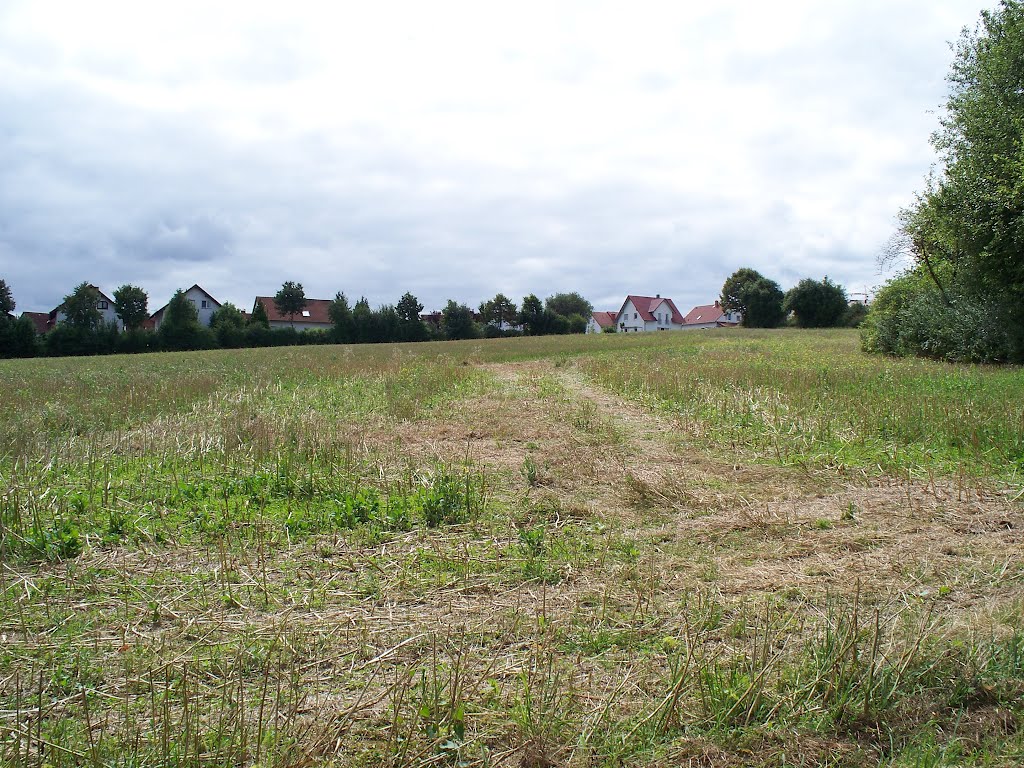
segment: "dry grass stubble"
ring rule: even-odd
[[[483,366],[489,383],[477,392],[413,420],[377,420],[357,450],[395,464],[468,463],[485,471],[509,516],[445,529],[409,531],[378,540],[326,535],[261,550],[247,542],[127,549],[89,548],[78,560],[35,569],[4,566],[4,589],[20,589],[19,609],[38,615],[44,593],[46,618],[9,615],[1,623],[5,650],[32,678],[66,650],[24,628],[82,622],[77,655],[102,670],[104,695],[118,699],[162,685],[168,669],[191,665],[201,697],[215,702],[237,674],[243,698],[258,699],[261,669],[278,689],[274,713],[288,724],[301,754],[356,763],[360,752],[402,764],[434,760],[442,737],[454,734],[461,702],[468,736],[487,749],[493,765],[559,765],[586,762],[584,747],[567,739],[561,721],[593,737],[610,715],[639,718],[649,710],[664,671],[654,651],[662,637],[685,635],[687,605],[718,603],[722,626],[738,628],[715,642],[744,646],[742,619],[784,600],[798,618],[812,614],[828,593],[896,606],[932,599],[953,627],[995,626],[1018,601],[1023,519],[1019,506],[983,489],[887,478],[848,477],[732,461],[682,442],[672,421],[593,387],[575,370],[549,361]],[[742,764],[744,757],[696,738],[673,753],[700,765]],[[546,561],[535,571],[523,535],[540,529]],[[794,746],[796,754],[825,755],[837,746],[809,736]],[[356,422],[337,421],[332,435],[355,435]],[[82,717],[71,689],[59,706]],[[292,705],[279,691],[296,686]]]

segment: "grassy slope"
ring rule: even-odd
[[[863,357],[854,333],[701,333],[501,340],[447,344],[305,348],[0,363],[1,558],[0,759],[11,764],[104,762],[287,763],[330,758],[341,764],[451,762],[532,765],[702,760],[709,764],[1015,764],[1019,759],[1024,643],[1020,634],[1020,474],[1024,467],[1024,373]]]

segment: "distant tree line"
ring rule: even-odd
[[[858,327],[864,319],[868,309],[860,302],[850,303],[843,287],[833,282],[826,276],[821,281],[805,278],[784,294],[777,282],[768,278],[751,268],[741,268],[731,275],[723,285],[720,301],[723,309],[728,312],[739,312],[742,316],[742,326],[753,328],[774,328],[784,325],[806,328]]]
[[[506,336],[582,333],[593,308],[579,293],[558,293],[542,301],[533,294],[524,297],[521,308],[501,293],[479,305],[479,311],[450,299],[433,323],[422,320],[423,304],[407,291],[395,305],[385,304],[373,309],[364,296],[351,305],[345,293],[338,291],[327,310],[332,327],[325,329],[272,328],[263,304],[257,302],[250,316],[229,302],[215,311],[208,327],[200,322],[197,309],[182,290],[177,291],[165,308],[158,329],[144,327],[149,316],[147,292],[137,286],[123,285],[113,293],[114,310],[124,329],[103,320],[99,290],[83,282],[64,298],[60,308],[64,318],[45,334],[39,335],[30,319],[13,317],[16,305],[7,282],[0,280],[0,357],[60,356],[345,343],[383,343],[486,338]],[[274,297],[275,309],[294,322],[308,303],[301,283],[287,281]]]

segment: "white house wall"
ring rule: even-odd
[[[117,315],[113,303],[101,298],[98,306],[101,316],[102,322],[106,324],[115,324],[120,332],[124,328],[123,324]],[[63,311],[58,311],[55,318],[57,323],[65,321],[67,317]]]
[[[616,323],[619,331],[628,332],[637,332],[645,330],[645,323],[634,304],[628,299],[616,319]]]
[[[303,321],[301,317],[297,317],[294,322],[271,320],[269,324],[271,328],[293,328],[297,331],[308,330],[326,330],[332,328],[332,323],[324,323],[307,321]]]
[[[631,300],[627,300],[623,309],[616,318],[617,329],[624,332],[655,332],[661,330],[680,330],[684,326],[672,322],[672,315],[671,310],[667,302],[660,305],[654,315],[656,319],[660,313],[662,320],[645,321]]]
[[[220,304],[214,300],[202,291],[193,287],[185,293],[186,298],[194,305],[197,311],[199,322],[203,325],[209,327],[211,323],[212,316],[215,311],[220,308]]]

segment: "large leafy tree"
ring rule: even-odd
[[[474,320],[473,313],[469,306],[450,300],[442,311],[441,328],[445,338],[452,340],[478,338],[480,334],[479,328]]]
[[[400,299],[395,309],[399,318],[398,336],[401,341],[421,341],[427,339],[429,334],[426,327],[419,316],[423,309],[423,305],[411,292],[406,292]]]
[[[125,284],[116,289],[113,294],[115,312],[122,322],[126,330],[134,330],[140,327],[148,316],[148,295],[141,287]]]
[[[274,297],[274,304],[280,314],[288,316],[290,323],[294,325],[294,317],[302,311],[308,304],[302,284],[291,281],[286,281]]]
[[[722,308],[728,312],[734,312],[745,313],[747,309],[745,298],[749,286],[758,280],[763,279],[763,275],[751,268],[741,268],[728,277],[723,285],[720,300]]]
[[[241,329],[245,326],[246,320],[243,312],[237,306],[230,302],[226,302],[211,314],[210,327],[214,329],[224,327]]]
[[[64,297],[62,307],[66,324],[81,331],[94,331],[99,329],[102,322],[102,315],[99,309],[100,295],[98,289],[84,281],[74,289],[71,294]]]
[[[497,293],[494,298],[481,303],[479,307],[480,314],[484,322],[493,326],[511,325],[516,323],[518,316],[516,304],[502,293]]]
[[[907,280],[900,283],[902,292],[909,285],[914,293],[906,306],[929,307],[932,321],[918,325],[914,339],[900,338],[891,347],[881,344],[879,350],[963,359],[992,360],[1024,360],[1024,121],[1024,3],[1005,0],[993,11],[984,11],[975,30],[964,30],[956,48],[954,61],[948,76],[949,93],[939,127],[931,139],[940,157],[940,168],[930,177],[913,205],[901,212],[901,243],[925,281]],[[988,343],[980,353],[973,343],[981,335],[1003,341]],[[962,338],[967,346],[947,344],[952,337]],[[879,307],[879,313],[895,311],[887,304]],[[878,322],[889,322],[873,312]],[[897,331],[904,323],[892,323]]]
[[[182,289],[175,292],[164,311],[164,316],[157,331],[162,347],[169,350],[181,350],[200,349],[211,346],[213,342],[212,334],[199,322],[197,309]]]
[[[420,322],[420,314],[423,309],[423,304],[419,302],[417,298],[409,292],[406,292],[400,299],[396,307],[396,310],[401,321],[408,323],[416,322]]]
[[[548,297],[545,301],[545,308],[552,313],[568,317],[576,315],[589,319],[593,311],[593,304],[576,292],[570,293],[558,293]]]
[[[799,325],[805,328],[833,327],[843,324],[848,310],[848,301],[843,287],[834,283],[827,276],[820,282],[808,278],[802,280],[785,294],[783,309],[786,313],[793,312]]]
[[[980,24],[974,32],[964,30],[949,77],[950,91],[940,129],[932,138],[945,168],[908,213],[912,232],[919,235],[919,257],[947,259],[967,268],[985,288],[1024,292],[1024,132],[1024,3],[1003,1],[997,10],[982,12]]]
[[[742,316],[742,324],[746,327],[777,327],[785,317],[783,309],[784,294],[776,282],[765,277],[752,268],[741,268],[732,274],[723,285],[721,296],[721,304],[723,309],[729,312],[739,312]]]
[[[523,298],[518,318],[527,335],[539,335],[544,333],[544,306],[539,298],[534,294],[529,294]]]

